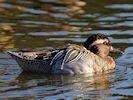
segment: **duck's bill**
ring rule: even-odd
[[[121,50],[117,48],[111,47],[110,52],[110,53],[114,53],[123,54],[123,50],[122,52]]]

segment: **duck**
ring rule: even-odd
[[[78,74],[89,74],[93,75],[94,73],[103,72],[114,69],[116,65],[114,59],[109,55],[111,52],[114,53],[122,53],[122,51],[114,48],[110,42],[110,40],[106,35],[99,33],[98,34],[94,34],[88,37],[86,41],[81,45],[73,44],[67,44],[61,47],[56,48],[52,49],[47,49],[39,51],[22,51],[24,50],[14,51],[12,50],[8,51],[8,54],[12,56],[13,60],[14,58],[18,64],[22,69],[25,72],[43,73],[62,74],[71,74],[69,75]]]

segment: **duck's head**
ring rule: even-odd
[[[118,49],[115,49],[111,44],[109,39],[106,35],[102,34],[95,34],[93,35],[92,35],[89,37],[88,38],[84,43],[84,47],[94,53],[102,57],[103,57],[103,58],[108,56],[110,52],[117,53],[121,53],[123,52]]]

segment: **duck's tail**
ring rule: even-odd
[[[27,58],[27,56],[23,55],[23,57],[21,53],[20,55],[21,52],[8,51],[7,53],[14,59],[15,59],[15,60],[18,64],[23,70],[24,71],[31,72],[46,73],[50,73],[51,69],[50,62],[52,60],[49,59],[45,60],[31,59]]]

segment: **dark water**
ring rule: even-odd
[[[35,100],[33,99],[41,100],[56,100],[60,99],[73,100],[91,100],[95,99],[104,100],[115,100],[122,99],[133,100],[133,4],[132,0],[81,0],[83,1],[75,0],[0,0],[0,100]],[[124,51],[124,55],[112,55],[116,61],[117,65],[116,70],[108,73],[105,73],[93,76],[85,75],[77,75],[73,76],[34,74],[30,74],[22,73],[21,70],[15,61],[8,55],[4,52],[13,48],[20,49],[39,49],[45,47],[55,47],[63,45],[67,43],[71,43],[82,44],[89,35],[97,33],[103,33],[108,35],[111,41],[116,48],[119,48]]]

